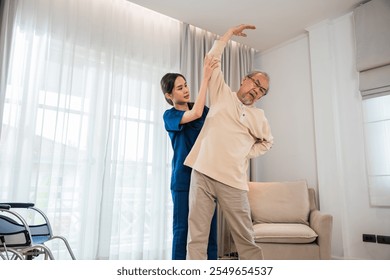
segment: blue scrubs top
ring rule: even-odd
[[[185,112],[178,110],[173,107],[165,112],[163,116],[165,127],[170,137],[173,150],[172,168],[171,185],[171,190],[176,191],[189,191],[190,180],[191,176],[191,168],[183,165],[186,158],[194,144],[198,136],[206,118],[209,108],[205,106],[203,112],[202,117],[186,124],[179,124]]]

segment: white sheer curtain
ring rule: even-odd
[[[170,148],[162,122],[162,115],[166,107],[159,85],[160,78],[167,72],[179,71],[180,26],[179,22],[142,8],[124,0],[19,0],[15,19],[4,107],[0,148],[0,201],[31,201],[49,215],[55,233],[67,236],[78,259],[170,259],[171,243],[171,201],[169,188],[170,170]],[[52,248],[59,258],[65,258],[67,253],[59,248]]]
[[[12,40],[13,20],[15,16],[15,12],[17,4],[17,0],[0,0],[0,120],[2,119],[3,111],[3,106],[5,98],[5,94],[7,77],[7,71],[9,63],[10,49],[11,44]],[[0,137],[1,135],[1,127],[0,125]]]

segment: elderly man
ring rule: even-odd
[[[254,106],[255,102],[267,94],[270,79],[266,73],[258,71],[251,73],[244,78],[238,91],[234,93],[225,82],[220,64],[213,72],[209,82],[210,109],[203,128],[184,164],[193,169],[191,177],[189,220],[189,229],[187,249],[187,259],[194,260],[207,259],[207,247],[210,224],[217,200],[231,229],[232,236],[240,259],[263,259],[262,249],[255,244],[247,194],[248,188],[247,168],[249,163],[249,159],[263,154],[271,148],[273,139],[269,125],[263,111]],[[220,39],[215,42],[208,55],[215,57],[220,59],[226,45],[233,35],[240,36],[247,36],[242,32],[246,29],[255,29],[255,26],[243,24],[229,29]]]

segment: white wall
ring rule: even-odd
[[[365,167],[361,99],[358,89],[358,77],[355,68],[355,58],[354,35],[352,13],[336,19],[325,21],[309,28],[307,36],[302,36],[257,56],[257,66],[271,74],[271,89],[269,95],[260,102],[259,106],[263,107],[270,122],[275,139],[275,146],[268,154],[255,160],[256,181],[279,181],[305,178],[311,187],[315,187],[319,193],[321,210],[333,215],[334,221],[332,254],[334,258],[357,259],[390,259],[390,245],[362,242],[362,233],[390,235],[390,208],[376,208],[370,206]]]
[[[255,68],[266,71],[271,77],[269,94],[259,102],[258,106],[263,108],[270,123],[274,140],[273,148],[262,157],[254,160],[255,169],[254,180],[263,181],[283,181],[303,179],[307,180],[309,186],[316,188],[317,184],[313,114],[310,75],[309,44],[307,36],[303,36],[289,43],[257,56]]]

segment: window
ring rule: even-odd
[[[390,95],[384,95],[386,96],[377,97],[363,100],[364,122],[365,134],[367,169],[371,204],[378,206],[390,206]]]

